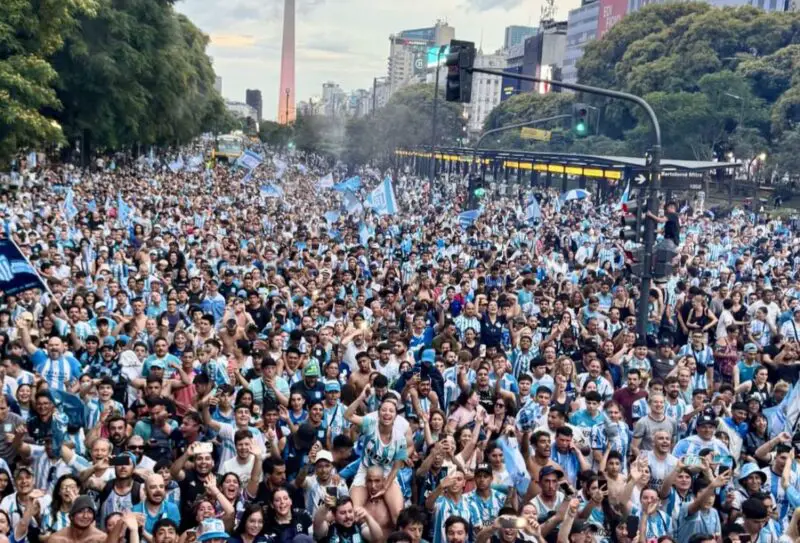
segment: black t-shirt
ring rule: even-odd
[[[198,497],[205,493],[206,489],[203,479],[206,476],[201,476],[193,469],[185,472],[185,477],[179,484],[181,495],[180,505],[181,521],[180,531],[182,532],[190,528],[194,523],[195,516],[192,513],[192,509],[195,502]],[[220,481],[220,477],[215,475],[219,485]]]
[[[665,215],[667,220],[664,226],[664,238],[668,240],[672,240],[676,245],[680,244],[680,227],[679,218],[677,213],[672,212]]]
[[[264,526],[263,533],[268,539],[274,543],[288,543],[292,541],[295,536],[303,534],[307,535],[311,535],[312,519],[308,511],[298,508],[293,508],[290,522],[285,524],[279,524],[275,519],[274,514],[270,514],[267,519]]]

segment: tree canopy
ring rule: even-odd
[[[716,8],[703,2],[650,5],[625,17],[600,39],[588,44],[577,66],[579,83],[629,92],[644,97],[656,111],[660,124],[665,155],[674,158],[706,160],[732,152],[743,160],[766,151],[777,158],[781,146],[796,139],[797,124],[800,117],[800,13],[766,12],[752,7]],[[569,103],[578,99],[599,109],[591,111],[592,126],[600,114],[600,134],[607,138],[566,139],[567,147],[573,151],[598,145],[623,153],[641,155],[653,143],[652,128],[643,111],[635,105],[590,95],[563,94],[558,98],[546,98],[529,94],[517,96],[499,105],[487,119],[486,128],[547,116],[555,112],[569,112]],[[536,148],[541,143],[517,142],[523,146]],[[557,139],[551,146],[565,143]]]
[[[0,13],[0,160],[25,147],[40,147],[66,139],[71,145],[78,138],[88,138],[95,148],[116,149],[137,144],[170,144],[188,141],[202,132],[231,124],[222,99],[214,89],[214,72],[206,52],[208,38],[185,17],[174,11],[171,0],[6,0]]]

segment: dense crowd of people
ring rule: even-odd
[[[48,289],[2,295],[0,310],[0,425],[0,537],[19,543],[208,543],[372,542],[493,543],[796,543],[800,538],[800,478],[795,431],[800,404],[794,393],[800,366],[800,237],[786,224],[740,210],[716,221],[690,207],[667,203],[657,217],[660,235],[680,248],[674,274],[642,293],[630,270],[631,244],[620,243],[618,202],[562,201],[552,189],[523,187],[513,199],[490,193],[477,220],[459,221],[466,195],[454,178],[431,185],[402,171],[392,172],[399,210],[390,216],[342,209],[342,193],[317,186],[329,169],[316,157],[269,157],[252,172],[226,165],[177,171],[141,160],[82,170],[67,166],[40,166],[0,198],[4,237],[13,239],[46,281]],[[648,295],[647,334],[638,335],[636,303]],[[384,175],[364,170],[362,196]],[[528,221],[527,198],[536,198],[542,216]]]

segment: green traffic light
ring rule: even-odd
[[[576,123],[575,130],[578,135],[585,135],[587,131],[587,126],[585,122],[584,121],[580,121]]]
[[[474,193],[476,197],[481,198],[486,195],[486,190],[483,188],[479,188],[475,189]]]

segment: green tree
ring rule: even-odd
[[[58,95],[65,107],[56,115],[70,139],[86,138],[99,148],[118,148],[138,144],[170,144],[186,142],[208,128],[230,123],[219,96],[213,88],[214,72],[205,51],[209,39],[185,17],[176,13],[169,0],[128,0],[124,2],[97,0],[97,12],[83,15],[67,34],[64,47],[54,55],[52,62],[59,75]]]
[[[291,126],[285,125],[272,121],[261,121],[259,128],[259,137],[262,142],[275,148],[282,148],[286,147],[293,136],[293,130]]]
[[[61,127],[42,112],[46,107],[51,110],[60,109],[61,105],[53,88],[57,75],[48,61],[49,57],[62,47],[65,31],[74,26],[74,16],[81,14],[90,14],[95,5],[89,0],[4,0],[0,9],[0,164],[6,161],[19,149],[38,147],[63,140]]]

